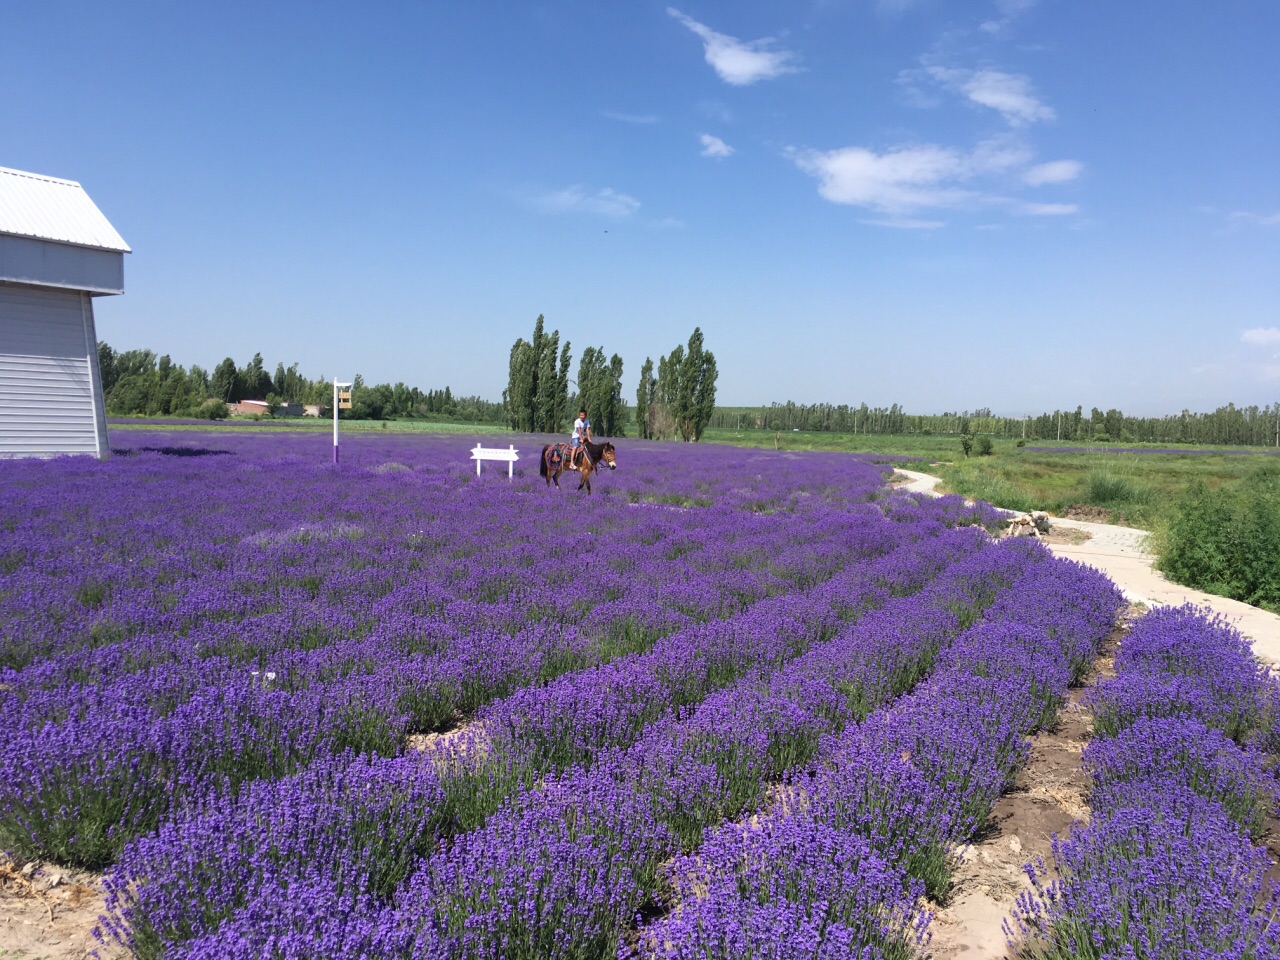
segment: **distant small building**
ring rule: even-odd
[[[306,404],[303,408],[303,416],[310,417],[320,417],[321,413],[321,405],[317,404]]]
[[[258,400],[243,400],[236,402],[227,404],[229,413],[233,415],[261,415],[265,416],[268,412],[266,401]]]
[[[267,416],[271,413],[269,405],[266,400],[244,400],[234,403],[227,404],[228,410],[232,415],[255,415]],[[279,403],[274,415],[279,418],[288,417],[300,417],[304,415],[303,405],[298,403]]]
[[[102,455],[109,451],[92,298],[123,293],[123,255],[132,251],[77,182],[0,167],[0,458],[80,453]]]

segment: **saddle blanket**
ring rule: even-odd
[[[558,443],[553,445],[549,453],[549,464],[553,469],[559,466],[563,463],[567,466],[570,462],[570,458],[572,450],[571,444],[566,443]]]

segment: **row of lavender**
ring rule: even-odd
[[[1053,721],[1070,684],[1080,679],[1110,628],[1121,602],[1115,588],[1100,575],[1067,564],[1046,563],[1025,568],[1012,587],[988,608],[982,620],[945,646],[936,673],[913,692],[872,713],[865,722],[824,738],[815,770],[794,774],[768,815],[710,831],[697,852],[674,861],[666,870],[676,896],[669,915],[641,930],[638,953],[647,960],[907,957],[924,946],[929,918],[923,896],[942,897],[949,886],[952,851],[979,827],[1027,754],[1027,735]]]
[[[1141,619],[1124,639],[1115,660],[1117,676],[1100,684],[1091,699],[1098,737],[1085,750],[1084,763],[1093,780],[1091,822],[1053,845],[1057,879],[1048,880],[1045,864],[1027,868],[1035,889],[1021,897],[1013,920],[1023,956],[1047,960],[1124,957],[1139,959],[1172,957],[1256,960],[1280,957],[1280,891],[1268,876],[1272,858],[1259,842],[1280,801],[1272,761],[1280,746],[1280,730],[1275,725],[1280,688],[1253,656],[1248,642],[1222,619],[1191,607],[1159,609]]]
[[[407,732],[433,730],[514,690],[643,653],[665,639],[687,650],[717,631],[722,649],[753,628],[751,609],[769,596],[781,602],[833,577],[875,580],[891,589],[901,577],[889,566],[879,575],[860,568],[898,551],[910,563],[909,543],[937,536],[954,522],[990,519],[955,504],[926,508],[906,498],[877,502],[883,470],[844,459],[807,460],[795,470],[737,464],[725,456],[705,469],[696,492],[725,500],[697,510],[634,508],[655,478],[689,482],[680,460],[656,451],[645,475],[617,496],[581,503],[556,498],[533,483],[485,484],[442,458],[441,441],[413,438],[372,443],[362,450],[368,468],[339,471],[306,463],[273,438],[270,451],[238,436],[228,451],[179,446],[99,463],[74,460],[6,467],[0,522],[8,535],[0,575],[0,648],[12,665],[0,674],[0,707],[13,722],[0,750],[0,844],[85,865],[111,861],[127,838],[155,828],[175,802],[290,772],[346,750],[394,755]],[[721,684],[744,667],[730,655]]]
[[[320,805],[339,819],[324,845],[337,889],[389,896],[411,857],[456,826],[478,825],[430,860],[433,881],[454,896],[427,896],[462,926],[482,925],[500,955],[518,954],[509,925],[480,908],[481,902],[509,903],[522,878],[551,885],[580,879],[620,836],[639,843],[640,867],[621,874],[638,886],[613,890],[613,898],[587,898],[569,889],[544,890],[537,900],[547,912],[584,910],[572,931],[541,916],[523,918],[523,935],[577,943],[599,937],[628,921],[638,895],[652,895],[655,856],[698,839],[703,828],[758,800],[766,779],[810,754],[821,731],[912,682],[923,654],[880,648],[879,638],[916,608],[935,611],[933,635],[958,618],[953,606],[972,617],[985,604],[1010,557],[963,530],[888,557],[855,583],[845,577],[803,594],[765,601],[751,613],[772,612],[770,619],[672,637],[649,653],[518,692],[493,706],[479,725],[405,773],[437,787],[417,792],[424,808],[373,833],[396,841],[393,855],[381,844],[376,877],[362,879],[367,857],[347,840],[349,805],[324,805],[346,781],[313,774],[251,793],[229,819],[221,802],[130,847],[110,884],[137,951],[150,954],[157,943],[201,934],[218,942],[228,939],[224,918],[258,949],[250,932],[277,933],[257,921],[282,886],[293,887],[313,861],[311,828],[299,839],[293,817],[272,826],[267,838],[254,835],[268,811]],[[903,597],[831,640],[833,626],[887,600],[886,582],[907,595],[952,564],[923,598]],[[292,851],[286,863],[250,861],[263,848]],[[478,827],[496,797],[504,809],[496,820]],[[735,677],[741,678],[721,694],[705,694]],[[929,645],[929,635],[911,635],[910,643]],[[155,875],[167,877],[163,886],[144,882]],[[325,915],[351,916],[350,910],[330,909]],[[210,871],[231,882],[210,882]],[[859,665],[866,676],[855,685]]]
[[[183,956],[397,956],[588,957],[612,951],[640,908],[664,905],[686,920],[695,910],[681,869],[661,875],[658,862],[697,845],[704,830],[759,802],[768,783],[808,762],[828,736],[818,772],[792,775],[791,806],[801,810],[813,795],[850,802],[852,783],[867,795],[862,815],[844,806],[845,819],[803,863],[870,849],[892,867],[856,926],[884,934],[885,917],[911,898],[923,880],[945,887],[946,849],[980,819],[1008,777],[1024,731],[1052,713],[1073,672],[1080,671],[1114,615],[1116,596],[1100,579],[1052,563],[1034,547],[986,547],[963,557],[920,595],[896,599],[775,671],[766,668],[684,712],[601,738],[567,769],[554,773],[559,758],[498,734],[490,749],[552,776],[514,794],[485,825],[435,849],[431,833],[441,831],[449,794],[436,764],[321,770],[250,794],[232,813],[208,809],[132,846],[112,880],[121,931],[143,955],[158,952],[165,940]],[[879,709],[912,686],[944,648],[944,671],[924,694],[905,698],[887,713]],[[847,760],[848,744],[833,735],[849,730],[862,747],[853,753],[898,775]],[[950,810],[933,833],[911,829],[918,816]],[[928,761],[905,765],[896,752],[906,736]],[[1012,704],[1014,712],[989,731],[977,717]],[[968,695],[976,676],[999,672],[982,699]],[[670,935],[647,930],[634,937],[644,951]],[[431,849],[396,895],[397,882],[423,847]],[[1044,622],[1029,633],[1024,612],[1028,596]],[[699,956],[737,956],[740,945],[705,954],[705,943],[688,945]],[[995,599],[989,621],[952,640]],[[493,720],[525,711],[508,702],[494,711]],[[973,741],[959,746],[939,733],[958,730]],[[607,722],[614,709],[606,706],[583,723]],[[770,933],[771,949],[798,942]],[[848,941],[835,929],[824,950]],[[1011,632],[996,623],[1021,623]]]

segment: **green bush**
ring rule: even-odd
[[[229,414],[229,410],[227,406],[221,399],[212,398],[205,401],[195,412],[195,416],[200,419],[217,420],[224,420],[228,418]]]
[[[1134,505],[1146,504],[1151,501],[1152,495],[1150,490],[1126,475],[1104,469],[1091,471],[1086,479],[1085,498],[1088,503],[1099,506]]]
[[[993,443],[990,437],[986,436],[981,436],[976,439],[976,447],[978,456],[988,456],[992,455],[993,449]]]
[[[1164,539],[1165,545],[1157,566],[1176,582],[1280,612],[1280,470],[1266,466],[1232,488],[1211,489],[1199,481],[1180,500]]]

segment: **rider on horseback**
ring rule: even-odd
[[[576,462],[581,454],[583,444],[592,439],[591,432],[591,425],[585,407],[579,409],[577,420],[574,421],[571,437],[571,450],[569,466],[576,469]]]

